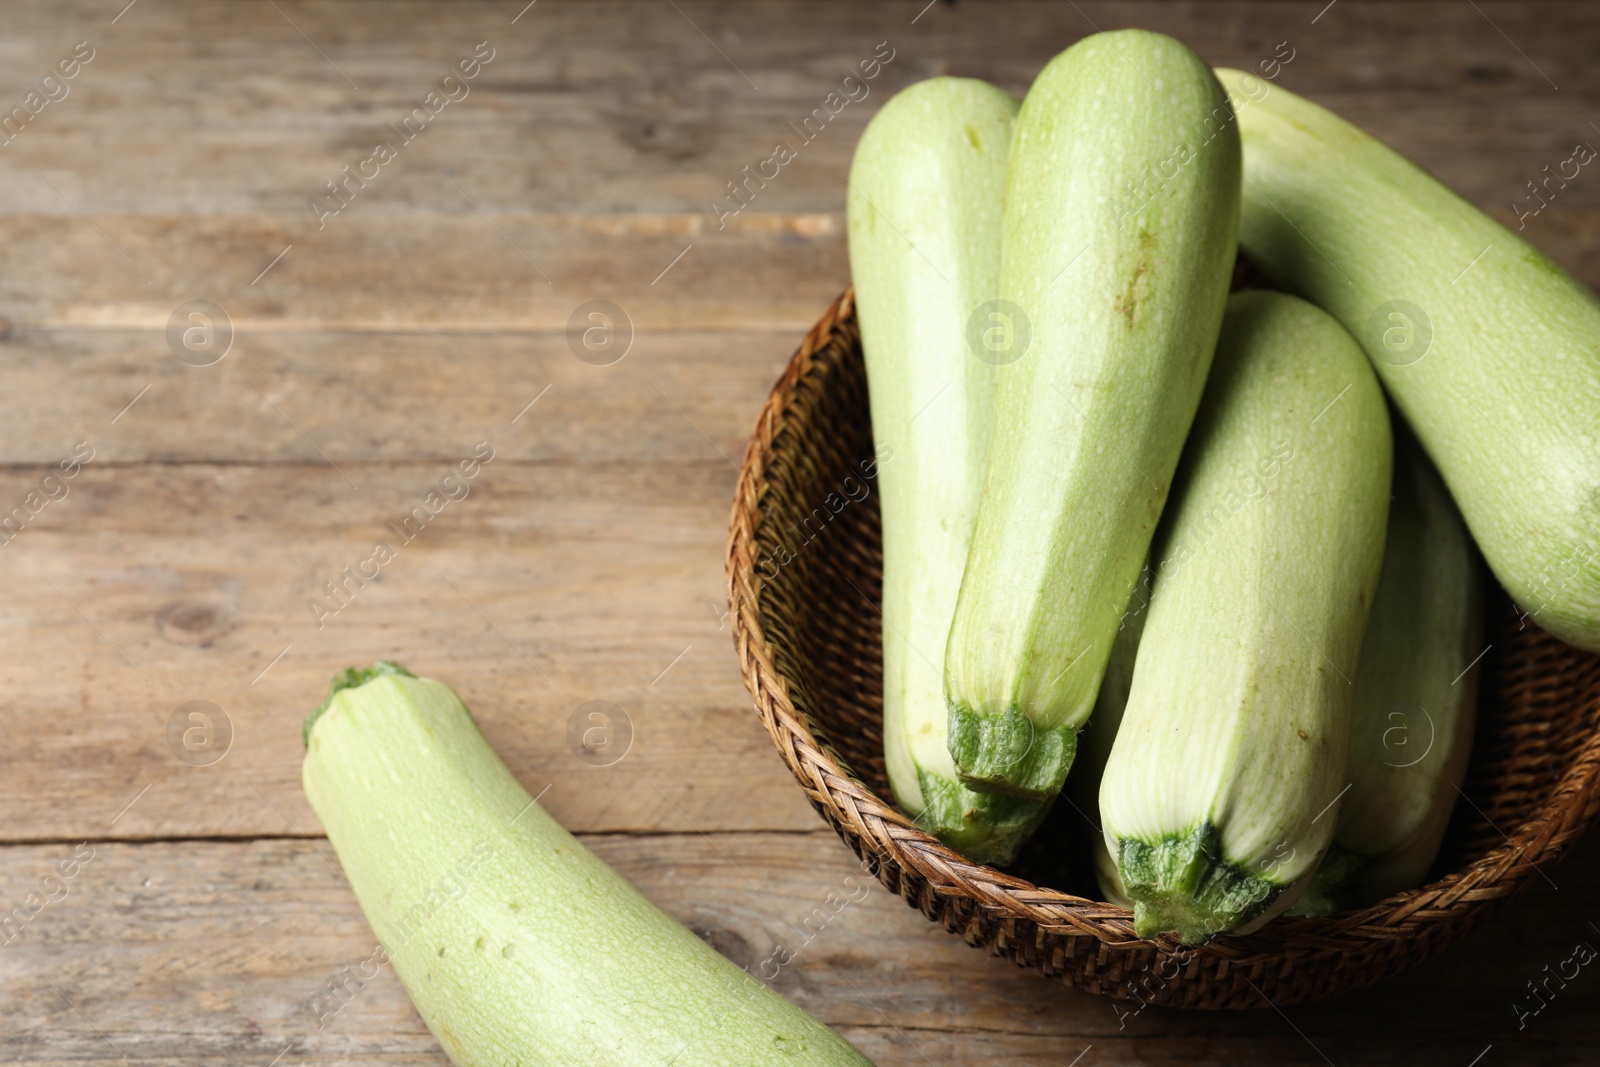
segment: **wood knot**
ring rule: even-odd
[[[632,86],[622,92],[609,116],[614,130],[623,141],[640,153],[661,155],[676,162],[702,156],[711,145],[717,122],[717,111],[712,97],[675,81],[657,81],[652,83]]]
[[[177,600],[166,605],[157,613],[157,625],[163,637],[170,642],[183,646],[205,648],[231,629],[233,625],[222,609],[213,604],[198,600]]]

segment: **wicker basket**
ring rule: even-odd
[[[1600,657],[1585,655],[1518,619],[1507,598],[1492,601],[1478,730],[1467,781],[1430,883],[1361,910],[1322,919],[1278,919],[1253,936],[1223,937],[1199,949],[1135,938],[1129,911],[1097,900],[1086,848],[1070,805],[1060,805],[1008,872],[972,863],[911,823],[891,802],[882,755],[879,514],[871,477],[873,449],[865,379],[851,291],[844,292],[806,336],[760,413],[736,487],[727,560],[733,633],[746,683],[775,745],[815,807],[890,890],[969,944],[1080,988],[1144,1003],[1197,1009],[1279,1006],[1337,995],[1394,975],[1465,935],[1529,879],[1538,879],[1600,812]]]

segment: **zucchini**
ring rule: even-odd
[[[1440,478],[1409,434],[1397,432],[1393,491],[1385,556],[1357,674],[1347,778],[1351,785],[1342,800],[1333,845],[1296,910],[1319,915],[1383,898],[1422,883],[1438,851],[1464,774],[1474,727],[1478,691],[1477,662],[1483,652],[1481,579],[1474,547]]]
[[[1259,290],[1230,297],[1214,368],[1158,545],[1148,622],[1140,642],[1127,704],[1098,794],[1104,834],[1134,908],[1138,936],[1172,933],[1185,944],[1199,944],[1225,932],[1251,929],[1294,901],[1332,836],[1343,786],[1359,652],[1382,561],[1392,466],[1391,428],[1382,392],[1359,346],[1331,317],[1303,300]]]
[[[968,325],[976,318],[981,342],[998,288],[1001,214],[1007,156],[1017,98],[977,79],[938,77],[915,84],[894,96],[867,125],[853,158],[847,204],[850,261],[867,375],[874,438],[879,454],[893,457],[879,466],[883,556],[884,743],[889,780],[898,805],[939,838],[978,862],[1006,864],[1044,816],[1048,803],[977,793],[960,784],[947,745],[942,663],[981,490],[991,431],[997,366],[1007,353],[969,346]]]
[[[468,710],[449,686],[384,663],[335,676],[328,701],[307,718],[303,787],[394,970],[444,1050],[455,1064],[647,1064],[704,1065],[775,1063],[861,1067],[870,1063],[847,1042],[740,969],[663,912],[556,823],[524,790],[489,747]]]
[[[1001,367],[993,443],[969,558],[952,624],[945,662],[950,754],[963,781],[981,791],[1047,799],[1058,792],[1074,756],[1077,734],[1092,709],[1120,616],[1143,562],[1211,362],[1235,253],[1239,184],[1237,132],[1225,95],[1205,62],[1173,38],[1139,29],[1091,35],[1052,60],[1031,87],[1019,113],[1007,177],[1000,292],[1032,339],[1024,355]]]
[[[1372,136],[1300,97],[1234,70],[1218,73],[1237,97],[1246,166],[1240,245],[1268,274],[1328,310],[1362,342],[1389,393],[1433,459],[1494,574],[1535,623],[1581,649],[1600,651],[1600,299],[1541,252]]]

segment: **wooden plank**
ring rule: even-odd
[[[0,727],[12,741],[0,798],[10,840],[280,834],[315,828],[299,790],[300,724],[339,667],[393,657],[456,685],[513,771],[536,790],[551,782],[549,808],[577,830],[813,829],[818,823],[759,726],[728,645],[721,552],[734,472],[720,458],[684,463],[530,463],[496,457],[407,544],[388,524],[424,500],[451,468],[443,464],[339,464],[358,492],[331,466],[85,466],[0,555],[9,595],[0,613],[0,638],[7,650]],[[213,701],[233,724],[234,749],[212,766],[188,765],[169,741],[168,719],[190,700]],[[633,745],[621,762],[602,768],[585,763],[569,745],[569,728],[590,699],[615,702],[632,723]],[[378,574],[363,586],[341,576],[346,566]],[[394,547],[392,561],[370,563],[379,540]],[[347,581],[341,609],[322,585]]]
[[[625,357],[606,367],[581,361],[565,334],[349,334],[332,332],[240,334],[226,356],[210,367],[189,366],[171,354],[164,335],[142,330],[14,332],[4,346],[7,388],[0,396],[0,465],[31,468],[0,474],[0,513],[37,481],[37,467],[55,464],[84,440],[95,450],[90,466],[141,463],[348,464],[407,462],[456,463],[479,441],[491,440],[498,462],[715,463],[732,474],[761,405],[800,340],[801,332],[636,333]]]
[[[73,215],[46,177],[89,216],[140,213],[170,216],[266,214],[315,222],[306,204],[342,166],[362,160],[442,77],[483,40],[495,53],[460,101],[446,105],[323,233],[360,215],[471,212],[446,177],[487,211],[699,212],[774,147],[885,40],[892,53],[859,101],[842,104],[781,175],[753,193],[757,209],[785,213],[837,210],[851,150],[868,117],[896,88],[937,73],[985,77],[1018,94],[1051,56],[1097,27],[1146,26],[1180,37],[1212,63],[1256,70],[1286,38],[1294,52],[1282,84],[1322,97],[1360,124],[1450,176],[1473,199],[1501,200],[1522,187],[1526,164],[1583,136],[1600,79],[1587,52],[1600,18],[1591,5],[1342,3],[1316,20],[1295,5],[1236,2],[1189,6],[1130,3],[940,5],[924,13],[915,0],[889,8],[802,2],[733,5],[695,0],[667,6],[546,0],[513,23],[515,3],[292,3],[143,5],[108,26],[101,5],[85,1],[19,10],[7,26],[5,99],[19,99],[82,36],[97,50],[60,101],[47,105],[6,150],[6,165],[17,179],[0,194],[0,211]],[[1440,40],[1450,40],[1449,62],[1400,62],[1433,55]],[[1579,182],[1570,194],[1600,200]]]
[[[1219,4],[1179,9],[1138,4],[939,6],[916,20],[843,4],[646,7],[545,2],[512,27],[501,4],[407,5],[394,24],[364,4],[291,4],[295,24],[362,88],[358,93],[269,6],[208,4],[169,10],[146,4],[117,22],[66,98],[49,106],[6,148],[0,205],[15,260],[31,266],[0,279],[0,313],[20,326],[86,325],[161,327],[185,300],[216,300],[244,331],[325,324],[357,329],[560,329],[582,301],[613,298],[646,328],[806,326],[847,277],[841,209],[850,154],[866,120],[897,87],[938,72],[983,76],[1019,93],[1050,55],[1098,25],[1147,25],[1179,35],[1213,62],[1256,69],[1287,41],[1295,56],[1277,78],[1373,131],[1503,220],[1514,220],[1512,202],[1586,139],[1600,81],[1582,45],[1600,28],[1600,9],[1527,5],[1340,5],[1313,25],[1292,5]],[[464,48],[491,36],[501,49],[465,99],[447,109],[340,213],[320,227],[307,202],[417,100]],[[785,138],[882,39],[897,51],[859,103],[845,105],[724,230],[709,204]],[[1600,284],[1592,240],[1600,183],[1576,179],[1527,225],[1530,236],[1591,284]],[[98,23],[98,9],[83,5],[23,15],[7,45],[15,97],[66,48],[62,27]],[[761,88],[758,92],[693,27],[708,28]],[[1452,41],[1452,64],[1404,61],[1433,51],[1442,34]],[[216,83],[250,87],[214,102]]]
[[[695,213],[653,217],[497,214],[492,225],[470,211],[352,219],[325,240],[309,240],[291,222],[280,217],[97,216],[92,225],[74,215],[22,216],[3,220],[14,255],[36,257],[37,270],[6,272],[0,279],[0,314],[15,328],[132,328],[164,332],[179,306],[202,299],[222,307],[240,342],[272,331],[311,329],[449,334],[515,331],[565,331],[581,305],[607,299],[621,307],[636,328],[644,331],[721,329],[805,331],[849,280],[841,214],[770,215],[740,219],[722,232]],[[159,358],[168,346],[160,340],[149,352]]]
[[[777,331],[798,339],[850,280],[842,214],[750,215],[720,232],[693,213],[624,222],[603,219],[507,214],[494,220],[521,252],[510,249],[481,219],[420,216],[398,225],[392,220],[353,219],[343,241],[310,246],[280,219],[97,217],[96,226],[139,264],[131,269],[84,220],[51,216],[10,218],[4,224],[13,254],[38,268],[0,275],[0,340],[24,330],[165,330],[181,306],[195,300],[211,301],[225,310],[240,345],[276,332],[327,329],[395,334],[423,330],[443,347],[474,343],[450,335],[526,331],[566,331],[582,306],[596,299],[618,304],[640,335],[670,331]],[[1591,237],[1600,226],[1600,208],[1583,203],[1575,183],[1571,200],[1555,203],[1527,224],[1525,236],[1591,287],[1600,288],[1600,256]],[[1515,228],[1510,198],[1542,163],[1479,206]],[[162,337],[152,337],[151,361],[171,358]],[[255,285],[250,282],[290,244],[294,248]],[[552,281],[541,281],[530,262]]]
[[[1284,1012],[1182,1013],[1149,1009],[1124,1017],[1109,1000],[1060,987],[967,948],[860,874],[853,858],[828,832],[587,837],[585,842],[662,906],[740,965],[756,967],[782,943],[795,957],[772,978],[773,988],[852,1038],[883,1067],[932,1063],[1069,1064],[1091,1044],[1081,1063],[1193,1062],[1227,1064],[1466,1063],[1492,1044],[1491,1062],[1578,1064],[1599,1036],[1600,983],[1584,972],[1518,1031],[1513,1001],[1529,1002],[1523,983],[1594,935],[1583,919],[1600,905],[1600,850],[1588,843],[1555,876],[1561,890],[1539,885],[1466,943],[1391,982],[1332,1004],[1291,1007]],[[385,970],[332,1016],[315,1000],[343,965],[357,966],[376,944],[324,841],[95,843],[93,856],[7,948],[0,993],[10,1024],[0,1043],[6,1061],[46,1064],[119,1060],[176,1064],[211,1062],[224,1056],[263,1065],[287,1048],[283,1063],[446,1063],[390,971]],[[74,847],[57,844],[9,847],[0,868],[0,901],[19,905]],[[847,902],[830,912],[824,904],[830,891]]]
[[[320,839],[298,789],[298,721],[339,665],[399,655],[458,684],[513,771],[647,893],[742,963],[761,956],[853,873],[849,855],[808,809],[749,710],[721,620],[721,542],[734,460],[759,400],[798,337],[848,279],[841,208],[850,153],[867,119],[897,87],[940,72],[981,76],[1019,93],[1050,55],[1093,28],[1141,24],[1179,35],[1215,63],[1253,67],[1287,39],[1296,55],[1278,80],[1369,128],[1499,217],[1591,130],[1600,81],[1589,56],[1600,8],[1538,4],[994,4],[561,4],[139,4],[119,16],[88,0],[8,11],[0,101],[20,102],[44,70],[87,37],[97,55],[0,156],[0,213],[13,265],[1,278],[0,506],[22,500],[77,440],[92,440],[97,458],[5,548],[1,725],[11,742],[0,799],[5,847],[0,900],[16,907],[80,838],[97,840],[95,859],[0,957],[0,1054],[20,1063],[78,1060],[444,1063],[392,976],[376,981],[321,1031],[310,1000],[340,965],[365,959],[373,939]],[[1597,849],[1587,846],[1459,949],[1393,982],[1334,1004],[1236,1016],[1142,1012],[1134,1018],[970,951],[877,888],[844,911],[775,980],[780,990],[850,1036],[879,1063],[1582,1063],[1592,1058],[1596,995],[1584,973],[1519,1030],[1515,1006],[1591,930]],[[498,49],[483,75],[322,229],[306,204],[478,40]],[[320,630],[306,601],[486,435],[498,451],[480,477]],[[710,204],[885,39],[897,50],[865,100],[847,106],[723,229]],[[1528,223],[1528,235],[1591,285],[1600,285],[1600,186],[1582,176]],[[179,364],[162,334],[177,304],[200,298],[226,307],[237,347],[210,368]],[[622,304],[639,334],[622,364],[584,366],[561,335],[575,309],[594,298]],[[593,699],[616,702],[631,718],[633,745],[616,765],[590,766],[569,746],[568,723]],[[215,764],[169,738],[168,720],[188,700],[216,702],[234,728],[232,748]],[[547,384],[551,388],[514,428],[505,423]]]
[[[3,707],[29,754],[3,788],[13,840],[107,833],[143,835],[283,833],[313,825],[298,795],[298,720],[337,667],[383,656],[418,657],[463,689],[485,720],[527,721],[540,740],[504,738],[508,761],[523,774],[613,774],[632,783],[571,816],[580,829],[815,826],[755,720],[729,651],[720,555],[734,470],[746,428],[793,341],[777,334],[641,337],[637,351],[612,368],[582,364],[558,337],[486,337],[449,365],[437,359],[437,337],[268,336],[211,368],[189,368],[168,355],[140,359],[149,336],[88,333],[15,338],[5,449],[12,463],[33,464],[0,476],[9,505],[46,486],[38,466],[90,440],[95,457],[8,545],[13,583],[10,681],[28,694]],[[325,580],[371,556],[374,540],[399,541],[387,521],[398,520],[484,439],[496,455],[461,500],[321,630],[307,604]],[[165,743],[165,720],[185,699],[213,699],[268,752],[201,770],[181,765]],[[629,762],[603,772],[576,762],[567,748],[566,722],[586,699],[607,699],[633,709],[638,740]],[[91,726],[43,734],[29,724],[68,715]],[[519,644],[515,651],[445,581],[449,579]],[[250,466],[168,468],[209,455]],[[727,768],[706,780],[679,784],[684,767]],[[287,644],[299,645],[257,685],[249,684]],[[744,802],[758,785],[772,804]],[[163,467],[129,469],[118,464],[155,460]],[[137,806],[108,824],[137,795]]]

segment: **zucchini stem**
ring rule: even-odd
[[[1142,938],[1150,938],[1172,931],[1184,945],[1199,946],[1223,933],[1240,928],[1266,911],[1285,887],[1222,857],[1220,831],[1208,820],[1186,835],[1164,837],[1154,845],[1128,837],[1117,841],[1118,866],[1127,892],[1134,900],[1135,933]]]
[[[918,767],[918,778],[925,807],[915,821],[946,844],[978,863],[1005,866],[1038,827],[1052,806],[1051,800],[1039,801],[998,794],[980,793],[940,775]]]
[[[1076,753],[1077,728],[1066,724],[1045,728],[1037,727],[1025,711],[1012,704],[998,715],[983,714],[964,704],[953,703],[948,707],[948,747],[962,783],[976,792],[1006,795],[1034,802],[1052,800],[1059,793]]]
[[[377,677],[388,676],[416,677],[399,663],[391,661],[378,661],[371,668],[348,667],[336,673],[330,681],[328,695],[324,702],[308,714],[303,725],[303,745],[308,749],[311,731],[315,723],[327,710],[336,695],[344,689],[356,688]]]

